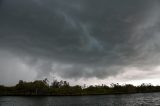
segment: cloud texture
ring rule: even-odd
[[[160,23],[160,2],[157,0],[153,1],[147,0],[126,0],[120,1],[112,0],[103,0],[99,1],[95,0],[46,0],[0,0],[0,57],[4,57],[0,61],[0,75],[5,75],[8,79],[8,67],[13,68],[12,71],[13,71],[21,76],[20,72],[23,72],[23,70],[28,70],[28,73],[37,73],[32,75],[26,75],[26,79],[33,79],[33,77],[41,78],[46,77],[52,74],[66,79],[72,79],[91,78],[104,79],[113,76],[120,75],[125,72],[125,68],[129,69],[134,67],[140,70],[148,70],[152,71],[152,67],[159,66],[160,36],[160,29],[159,31]],[[16,64],[17,60],[11,58],[19,58],[20,64]],[[25,64],[27,68],[22,69],[21,64]],[[0,77],[3,82],[6,78]],[[21,69],[22,71],[16,71]]]

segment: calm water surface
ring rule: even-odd
[[[111,95],[93,96],[75,96],[57,97],[16,97],[4,96],[0,97],[0,106],[160,106],[160,93],[148,93],[146,94],[138,94],[120,95]]]

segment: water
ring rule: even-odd
[[[128,94],[122,95],[109,95],[91,96],[72,96],[50,97],[16,97],[4,96],[0,97],[0,106],[160,106],[160,93],[148,93],[146,94],[132,94],[126,95]]]

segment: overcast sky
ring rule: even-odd
[[[30,81],[38,79],[49,78],[50,80],[57,79],[61,79],[69,81],[72,84],[101,84],[103,83],[108,84],[113,82],[139,84],[143,82],[146,83],[160,84],[160,1],[156,0],[0,0],[0,84],[12,85],[18,82],[18,80],[25,80]]]

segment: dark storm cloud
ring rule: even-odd
[[[141,66],[145,68],[145,64],[156,63],[159,49],[159,22],[160,14],[155,11],[159,11],[159,1],[141,0],[125,0],[121,1],[109,0],[76,0],[78,1],[70,0],[66,1],[62,0],[5,0],[4,2],[0,1],[0,22],[0,49],[5,50],[18,55],[22,58],[27,55],[30,59],[24,59],[27,64],[36,67],[40,76],[46,75],[52,72],[56,73],[62,77],[67,78],[88,78],[92,77],[103,78],[120,73],[124,67],[137,67]],[[59,64],[59,67],[54,67],[54,64]]]
[[[0,0],[0,6],[2,4],[2,0]]]

